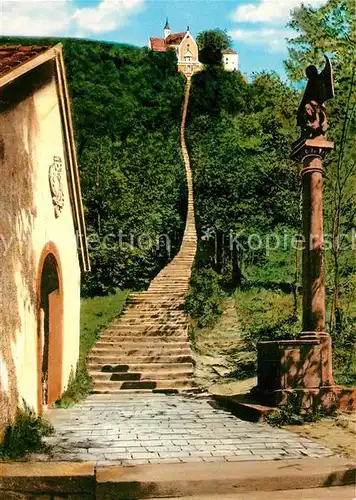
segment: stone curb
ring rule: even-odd
[[[44,500],[55,498],[59,495],[63,498],[69,498],[72,500],[95,500],[96,477],[95,476],[95,464],[85,463],[56,462],[51,463],[35,462],[28,463],[24,462],[0,463],[0,500],[25,500],[29,499]]]
[[[130,500],[168,498],[178,498],[201,495],[203,499],[213,493],[218,496],[231,494],[332,487],[350,485],[354,485],[356,481],[356,466],[349,461],[339,458],[309,459],[260,462],[167,464],[117,467],[102,467],[96,468],[94,463],[70,463],[66,462],[48,463],[0,463],[0,500],[17,499],[25,500],[29,499],[48,500],[59,497],[74,500]]]
[[[349,461],[338,458],[329,459],[312,459],[260,462],[221,463],[203,464],[196,463],[127,467],[97,469],[97,499],[104,500],[114,499],[129,500],[177,497],[200,495],[204,498],[210,494],[220,495],[241,492],[272,491],[340,486],[354,484],[356,480],[356,467]]]
[[[253,422],[262,422],[266,420],[266,416],[279,408],[263,405],[253,400],[252,399],[249,393],[248,394],[230,395],[226,395],[212,394],[211,396],[218,406],[229,410],[233,414],[241,419]]]

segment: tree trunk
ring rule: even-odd
[[[232,247],[232,280],[234,285],[236,285],[239,289],[241,286],[242,278],[242,274],[241,263],[239,260],[239,254],[237,244],[236,242],[233,242]]]

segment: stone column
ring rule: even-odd
[[[303,335],[317,334],[325,332],[325,295],[324,272],[323,225],[323,160],[327,151],[332,150],[333,144],[322,137],[313,139],[303,140],[296,145],[293,151],[293,157],[302,162],[301,174],[303,189],[303,224],[304,240],[303,263]]]
[[[325,328],[325,296],[324,273],[323,226],[323,181],[322,177],[323,171],[321,156],[308,155],[303,158],[303,167],[300,174],[302,179],[303,193],[303,229],[304,239],[303,262],[303,332],[324,332]]]
[[[303,164],[301,174],[303,190],[303,227],[304,239],[303,262],[303,329],[299,338],[306,340],[319,339],[321,350],[321,375],[322,385],[328,385],[333,383],[332,374],[332,364],[331,341],[330,337],[325,331],[325,299],[324,266],[323,223],[323,160],[327,152],[333,148],[333,143],[325,140],[324,136],[300,141],[294,147],[292,156]]]

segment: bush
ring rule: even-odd
[[[24,407],[18,410],[14,423],[6,429],[3,443],[0,446],[0,458],[7,459],[23,458],[30,453],[38,453],[48,451],[49,447],[43,440],[44,437],[51,435],[54,431],[53,426],[46,420],[36,415],[34,411],[24,403]]]
[[[212,326],[222,313],[223,294],[219,285],[219,278],[216,272],[211,269],[198,269],[194,268],[190,282],[190,290],[186,298],[184,309],[191,318],[195,320],[198,327]]]
[[[304,423],[316,422],[323,418],[335,415],[336,411],[335,406],[328,409],[325,408],[314,399],[312,407],[306,410],[301,408],[301,401],[299,395],[296,393],[292,393],[288,398],[287,402],[277,410],[267,415],[267,421],[271,426],[293,425],[301,425]]]
[[[346,315],[345,313],[341,313],[340,318],[340,329],[337,331],[331,331],[331,335],[333,344],[333,370],[336,381],[339,384],[349,386],[356,386],[356,332],[355,323],[356,319],[355,314]]]
[[[283,339],[292,339],[296,337],[301,330],[300,322],[294,311],[293,296],[285,294],[279,291],[271,291],[262,289],[252,288],[250,289],[236,292],[235,296],[238,320],[241,325],[243,338],[250,347],[255,348],[259,341],[265,341]]]

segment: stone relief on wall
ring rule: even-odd
[[[53,164],[49,168],[49,181],[52,200],[54,207],[55,217],[58,218],[64,206],[64,194],[62,177],[63,175],[63,170],[62,159],[57,156],[53,156]]]

